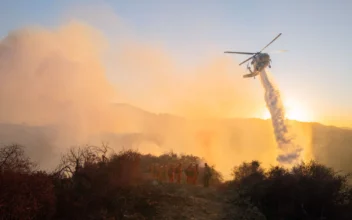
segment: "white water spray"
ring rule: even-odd
[[[260,72],[261,78],[261,82],[265,91],[265,101],[271,115],[272,124],[274,129],[275,136],[279,149],[279,153],[277,159],[277,161],[283,164],[292,164],[296,162],[299,162],[302,150],[300,146],[294,143],[293,139],[289,131],[289,127],[285,120],[285,112],[283,104],[281,99],[279,90],[277,89],[269,78],[267,73],[265,69]]]

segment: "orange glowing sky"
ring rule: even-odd
[[[238,68],[238,64],[245,56],[224,56],[223,50],[256,51],[261,48],[280,32],[284,34],[268,50],[287,49],[289,53],[281,54],[272,54],[273,64],[272,72],[284,99],[284,104],[288,118],[303,121],[314,121],[341,126],[352,126],[352,119],[350,115],[352,108],[350,100],[352,76],[348,65],[349,57],[345,53],[352,50],[350,24],[352,3],[339,4],[332,2],[312,2],[300,1],[267,3],[262,1],[248,2],[224,1],[217,3],[210,1],[182,1],[172,2],[152,1],[147,3],[115,1],[89,2],[79,0],[74,2],[64,1],[53,3],[42,1],[21,4],[9,2],[3,4],[0,22],[0,34],[5,37],[9,31],[29,25],[56,28],[69,20],[75,19],[86,23],[102,31],[108,39],[111,48],[121,48],[122,42],[132,43],[130,47],[125,48],[128,53],[119,52],[105,64],[106,73],[111,83],[115,84],[123,98],[117,97],[117,101],[128,101],[149,111],[196,115],[202,113],[223,117],[250,117],[269,118],[263,99],[263,91],[258,81],[241,79],[246,67]],[[204,69],[220,71],[220,77],[204,76]],[[114,65],[118,57],[123,57],[129,65],[118,68]],[[136,71],[132,74],[121,74],[123,68]],[[254,20],[253,15],[261,14],[264,10],[266,15]],[[186,105],[193,108],[185,110],[182,106]],[[235,93],[236,98],[225,98]],[[249,104],[241,108],[247,100]],[[181,90],[183,99],[178,94]],[[133,80],[133,89],[130,85]]]

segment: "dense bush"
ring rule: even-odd
[[[171,152],[157,157],[150,155],[142,155],[137,152],[129,150],[106,156],[109,150],[107,144],[101,147],[89,146],[72,147],[62,156],[61,161],[54,173],[48,174],[34,170],[35,166],[25,155],[23,146],[13,145],[0,148],[0,166],[1,170],[0,193],[0,219],[102,219],[112,217],[120,220],[123,216],[134,215],[148,217],[154,214],[157,197],[151,198],[150,190],[147,185],[138,187],[145,179],[145,173],[150,171],[149,167],[153,164],[157,163],[165,165],[182,163],[186,165],[200,162],[199,157],[183,155],[179,156]],[[214,179],[218,184],[221,180],[221,175],[214,170]]]
[[[0,219],[47,219],[53,216],[55,209],[55,197],[52,180],[50,176],[43,172],[39,172],[33,171],[34,165],[25,155],[23,147],[18,145],[9,145],[0,149],[0,210]]]
[[[120,219],[125,215],[132,213],[147,214],[142,210],[138,210],[138,206],[136,206],[135,202],[144,203],[148,205],[141,196],[142,194],[136,190],[136,186],[140,179],[140,161],[141,155],[133,151],[123,151],[118,154],[114,154],[108,159],[104,156],[90,152],[93,148],[88,149],[71,149],[67,155],[64,155],[65,161],[69,163],[61,165],[64,167],[71,167],[75,166],[74,171],[71,178],[62,178],[62,175],[55,175],[60,178],[56,180],[57,211],[56,218],[63,219],[82,219],[112,217]],[[72,161],[82,161],[83,166],[73,164]],[[78,152],[86,152],[83,154],[75,154]],[[88,160],[86,155],[91,155]],[[151,206],[147,209],[154,210]],[[130,201],[135,201],[132,205]]]
[[[154,188],[151,184],[146,184],[141,187],[141,183],[146,180],[145,176],[152,164],[161,164],[165,165],[182,163],[184,169],[191,163],[198,163],[202,165],[202,159],[192,155],[177,155],[172,152],[164,154],[158,157],[151,155],[142,155],[134,151],[123,151],[106,156],[109,150],[107,146],[98,147],[90,146],[70,148],[63,156],[58,168],[51,174],[36,171],[34,164],[25,156],[23,147],[15,145],[0,147],[0,219],[105,219],[110,218],[121,219],[125,216],[146,217],[152,218],[156,212],[156,204],[161,197],[158,188]],[[232,197],[231,203],[242,207],[243,215],[248,219],[269,219],[273,220],[286,219],[352,219],[352,190],[347,183],[347,176],[336,173],[331,169],[315,162],[303,163],[290,169],[276,166],[267,170],[263,169],[258,161],[252,161],[233,168],[233,180],[224,184],[220,184],[222,180],[220,173],[213,168],[212,185],[218,185],[223,193],[225,190],[226,197]],[[203,169],[200,165],[200,175]]]
[[[154,156],[149,154],[147,155],[143,155],[141,158],[141,162],[142,172],[146,173],[150,171],[150,168],[152,164],[166,165],[172,164],[176,166],[177,164],[181,163],[183,169],[185,169],[191,164],[199,164],[199,170],[198,183],[202,183],[204,170],[203,164],[205,160],[196,156],[192,155],[183,155],[185,154],[178,155],[174,153],[171,151],[172,152],[165,153],[159,156]],[[212,174],[211,180],[210,181],[210,185],[219,185],[223,182],[223,178],[220,172],[216,170],[215,166],[211,166]]]
[[[238,192],[236,200],[238,206],[238,201],[250,201],[246,205],[253,205],[259,209],[268,219],[337,219],[352,219],[352,211],[351,206],[352,202],[351,189],[348,185],[347,176],[337,174],[331,169],[315,162],[303,163],[289,170],[282,167],[273,167],[265,172],[257,161],[249,163],[243,163],[241,166],[235,167],[233,171],[234,179],[229,185],[230,188],[234,188]]]

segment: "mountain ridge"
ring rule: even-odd
[[[166,116],[173,117],[181,119],[198,120],[191,118],[187,117],[165,112],[155,113],[152,112],[131,104],[127,103],[113,103],[113,106],[119,108],[124,108],[129,111],[131,110],[135,112],[139,112],[147,115],[156,116]],[[322,125],[322,126],[338,128],[343,129],[352,130],[352,128],[350,127],[327,124],[315,121],[302,121],[290,119],[286,120],[292,123],[299,123],[317,125]],[[209,119],[218,120],[254,120],[271,121],[271,119],[265,119],[254,117],[209,117]]]
[[[256,159],[262,161],[267,166],[276,162],[277,147],[270,119],[248,118],[225,118],[191,119],[176,115],[164,113],[153,113],[126,103],[113,103],[114,116],[121,122],[120,130],[95,134],[91,134],[84,144],[101,144],[101,141],[107,142],[118,151],[124,148],[136,149],[143,153],[161,154],[172,150],[178,153],[193,154],[204,158],[212,164],[216,164],[221,172],[228,173],[232,166],[248,160]],[[350,159],[352,155],[352,150],[350,146],[352,142],[352,130],[323,124],[316,122],[304,122],[289,120],[290,125],[297,131],[297,139],[305,148],[312,158],[340,170],[352,171]],[[24,124],[4,124],[0,125],[0,143],[5,144],[15,142],[28,147],[30,151],[29,156],[45,164],[54,164],[53,158],[57,158],[61,151],[70,146],[65,145],[78,145],[73,142],[75,137],[65,141],[61,140],[55,125],[41,126],[32,126]]]

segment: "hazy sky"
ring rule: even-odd
[[[116,0],[106,1],[71,0],[51,1],[37,0],[27,1],[3,0],[0,4],[0,36],[4,36],[11,30],[28,25],[40,25],[50,27],[59,25],[68,17],[90,19],[78,13],[80,8],[89,8],[97,13],[105,13],[107,8],[113,16],[96,16],[104,19],[99,20],[91,19],[98,26],[110,36],[114,36],[115,21],[119,21],[138,37],[150,42],[162,45],[178,59],[184,62],[196,62],[213,53],[218,53],[222,55],[224,50],[233,50],[255,52],[259,50],[280,32],[284,34],[266,51],[285,49],[290,52],[279,54],[272,54],[273,66],[271,71],[282,93],[289,100],[318,115],[314,120],[329,122],[336,122],[340,118],[346,121],[340,125],[351,125],[352,117],[348,115],[352,110],[352,104],[350,96],[352,92],[352,72],[349,66],[352,47],[352,1],[347,0],[315,1],[299,0],[293,1],[234,1],[183,0],[173,1],[138,1],[132,0],[120,1]],[[248,56],[234,55],[234,62],[240,62]],[[260,85],[258,80],[252,82]]]

